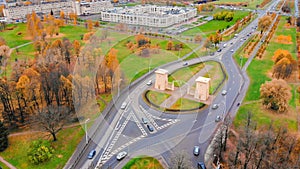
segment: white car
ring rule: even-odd
[[[152,85],[152,80],[148,80],[150,81],[148,82],[147,83],[148,86]]]
[[[122,160],[127,154],[127,152],[125,151],[121,151],[123,152],[118,153],[116,157],[118,161],[119,160]]]
[[[221,93],[222,95],[226,95],[227,93],[226,89],[225,91],[224,89]]]
[[[216,109],[220,106],[218,104],[213,104],[212,109]]]
[[[232,49],[229,51],[234,52],[234,50]]]

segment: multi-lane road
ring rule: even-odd
[[[96,129],[92,130],[87,145],[84,139],[64,168],[121,168],[130,158],[142,155],[154,156],[161,160],[164,165],[170,165],[170,157],[175,153],[186,151],[193,163],[194,168],[198,161],[204,161],[204,154],[219,124],[214,121],[217,115],[224,117],[230,113],[233,117],[238,109],[238,103],[242,102],[249,84],[249,80],[245,72],[246,68],[241,70],[238,63],[235,62],[232,56],[234,51],[241,47],[245,41],[244,38],[249,38],[246,35],[253,31],[253,28],[257,26],[259,17],[263,16],[266,12],[271,10],[279,1],[274,1],[267,9],[258,11],[259,16],[240,32],[238,37],[225,42],[227,46],[212,56],[201,57],[186,61],[191,65],[206,61],[216,61],[221,64],[227,76],[227,78],[222,87],[219,91],[226,90],[227,94],[223,96],[220,92],[215,95],[211,105],[216,104],[220,105],[217,109],[213,109],[209,105],[205,110],[189,113],[175,114],[171,114],[158,111],[148,106],[143,100],[142,95],[149,87],[146,83],[150,80],[154,81],[155,77],[153,73],[145,76],[139,80],[133,85],[127,88],[122,93],[115,101],[114,105],[110,107],[107,116],[98,119],[97,123],[101,123]],[[183,61],[179,60],[159,67],[172,72],[183,67]],[[116,155],[122,151],[126,151],[129,154],[121,161],[116,161]],[[147,118],[154,131],[150,132],[146,125],[142,122],[141,118]],[[97,151],[96,155],[92,160],[87,159],[88,152],[93,149]],[[200,156],[193,156],[193,147],[196,145],[200,146]],[[125,101],[127,104],[125,109],[119,109]],[[251,58],[246,65],[250,63]]]

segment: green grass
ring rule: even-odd
[[[205,64],[213,66],[212,69],[208,70],[208,71],[204,77],[212,78],[211,79],[211,85],[209,90],[209,94],[214,94],[218,87],[219,86],[220,86],[224,78],[225,78],[222,70],[220,66],[221,65],[216,62],[212,61],[207,61],[209,62],[205,62]]]
[[[214,34],[218,30],[226,29],[229,25],[229,27],[233,25],[234,25],[237,20],[240,20],[249,14],[249,12],[243,11],[235,11],[233,20],[229,22],[223,21],[213,20],[206,23],[197,27],[195,27],[186,31],[181,34],[184,36],[194,36],[197,34],[201,34],[207,37],[211,34]],[[217,9],[213,12],[218,12],[223,10]]]
[[[158,106],[162,103],[169,97],[170,97],[170,94],[163,93],[149,90],[149,92],[148,90],[146,96],[149,100],[149,101]]]
[[[133,158],[123,167],[121,168],[124,169],[143,169],[147,168],[156,169],[163,169],[163,167],[159,162],[158,160],[152,157],[148,157],[146,156],[144,157],[139,157]]]
[[[204,68],[204,64],[202,63],[198,64],[197,64],[190,66],[182,68],[174,72],[168,77],[168,81],[171,82],[175,81],[174,84],[174,86],[179,87],[183,85],[191,78],[196,74],[203,68]]]
[[[26,37],[26,32],[27,32],[26,28],[26,24],[22,23],[18,23],[20,24],[9,24],[8,23],[7,28],[14,27],[16,27],[12,30],[6,30],[2,32],[0,32],[0,36],[6,40],[8,46],[11,48],[21,45],[25,43],[30,42],[30,40],[23,39]],[[16,34],[20,32],[23,34],[19,35],[18,35]]]
[[[66,36],[63,36],[67,38],[71,41],[76,40],[80,40],[81,36],[82,35],[88,32],[88,30],[83,27],[70,25],[68,25],[60,27],[60,33],[64,34]]]
[[[204,106],[206,104],[199,102],[198,102],[191,100],[183,98],[180,98],[169,108],[174,109],[179,109],[181,110],[192,109]]]
[[[243,105],[240,107],[239,111],[236,116],[234,122],[234,126],[238,128],[243,123],[247,116],[247,112],[250,111],[253,115],[253,120],[257,123],[258,127],[262,127],[271,124],[271,122],[276,126],[286,126],[290,131],[294,131],[297,130],[297,121],[294,119],[297,119],[297,115],[296,113],[284,114],[277,114],[276,112],[272,112],[263,108],[262,107],[260,102],[254,102],[254,103]]]
[[[84,132],[81,126],[70,128],[65,129],[58,133],[58,141],[51,143],[55,150],[53,158],[49,161],[38,165],[34,165],[30,163],[27,159],[27,153],[30,143],[38,137],[43,135],[35,133],[29,134],[9,137],[10,146],[5,151],[0,153],[0,157],[1,156],[13,165],[18,168],[35,169],[45,169],[62,168],[70,157],[83,136]],[[41,137],[45,139],[49,137]]]
[[[274,53],[277,49],[284,49],[290,51],[293,57],[296,58],[296,32],[295,28],[288,29],[283,26],[286,22],[285,17],[282,17],[278,25],[278,27],[270,42],[262,59],[255,58],[251,63],[247,70],[247,72],[250,78],[250,83],[249,88],[244,100],[245,105],[241,106],[234,121],[235,126],[238,127],[246,117],[246,113],[249,111],[254,114],[254,118],[257,122],[259,126],[266,125],[271,123],[271,121],[274,121],[275,125],[287,125],[288,129],[293,131],[297,130],[297,125],[295,107],[295,103],[296,97],[294,93],[296,88],[292,86],[293,90],[292,91],[293,96],[289,103],[290,105],[291,111],[286,114],[285,113],[276,115],[277,113],[264,109],[261,103],[257,102],[260,98],[260,86],[267,81],[271,81],[271,77],[270,77],[273,65],[272,57]],[[291,35],[293,44],[283,44],[275,42],[277,35]]]
[[[0,162],[0,167],[3,169],[9,169],[9,167],[7,167],[4,163]]]
[[[246,0],[220,0],[214,3],[218,4],[220,3],[224,3],[231,2],[229,3],[242,2],[249,2],[249,4],[247,8],[256,9],[256,5],[262,4],[260,3],[264,0],[250,0],[252,1]]]

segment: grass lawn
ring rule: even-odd
[[[206,104],[199,102],[198,102],[191,100],[183,98],[180,98],[169,108],[174,109],[182,109],[180,110],[192,109],[204,106]]]
[[[121,169],[163,169],[163,167],[159,162],[158,160],[152,157],[137,157],[132,159]]]
[[[246,0],[220,0],[214,3],[218,4],[221,3],[225,3],[229,2],[229,3],[244,2],[248,2],[249,4],[247,8],[256,9],[256,5],[262,4],[260,3],[264,0],[250,0],[252,1]]]
[[[192,50],[188,45],[184,44],[183,50],[179,51],[171,51],[165,50],[168,42],[169,40],[155,38],[151,38],[151,44],[159,44],[161,48],[160,53],[156,54],[151,54],[150,57],[146,57],[138,56],[137,54],[133,53],[125,46],[128,41],[130,41],[134,42],[134,36],[132,36],[121,40],[112,47],[118,50],[117,56],[120,64],[121,69],[125,76],[125,83],[128,84],[134,80],[140,77],[144,74],[148,72],[150,66],[150,69],[167,63],[178,59],[179,58],[192,51]],[[173,40],[174,44],[176,44],[180,42],[176,40]]]
[[[240,20],[249,14],[249,12],[245,11],[235,11],[233,20],[229,22],[225,21],[223,21],[213,20],[206,23],[197,27],[195,27],[186,31],[181,34],[184,36],[193,36],[193,38],[196,34],[200,34],[203,35],[207,37],[211,34],[217,33],[216,32],[217,30],[224,29],[231,26],[235,24],[236,20]],[[213,11],[215,12],[219,12],[223,10],[220,9],[217,9]]]
[[[7,167],[4,163],[0,162],[0,167],[3,169],[9,169],[9,167]]]
[[[278,27],[265,52],[262,59],[255,58],[251,63],[247,70],[247,72],[250,78],[250,83],[249,88],[244,100],[245,105],[241,106],[237,114],[236,118],[234,122],[235,126],[238,126],[246,117],[246,113],[249,111],[254,114],[254,119],[256,119],[258,124],[261,125],[265,124],[266,125],[273,121],[277,124],[282,124],[287,123],[288,128],[293,131],[297,130],[296,114],[295,107],[295,90],[296,88],[292,86],[293,90],[293,99],[290,100],[290,112],[287,114],[278,115],[268,110],[262,108],[262,104],[257,102],[260,98],[260,91],[259,91],[261,84],[271,80],[271,76],[273,64],[272,57],[274,53],[277,49],[284,49],[289,51],[295,59],[296,57],[296,28],[285,28],[284,25],[286,21],[285,17],[282,17],[278,25]],[[282,44],[277,42],[276,39],[278,35],[291,35],[293,44]],[[251,103],[252,100],[255,103]]]
[[[31,142],[39,137],[46,139],[50,137],[45,137],[45,134],[39,133],[35,133],[9,137],[9,141],[10,145],[5,151],[0,153],[2,157],[18,168],[35,169],[45,169],[62,168],[70,157],[83,136],[84,132],[81,126],[74,127],[65,129],[58,133],[58,141],[51,143],[55,150],[53,158],[49,161],[39,165],[34,165],[30,163],[27,159],[27,153],[29,146]]]
[[[185,67],[182,68],[174,72],[168,77],[168,81],[171,82],[175,81],[174,84],[175,87],[179,87],[183,85],[191,78],[201,70],[205,65],[202,63],[198,64],[196,64],[191,66]]]
[[[211,86],[209,90],[209,94],[214,94],[215,92],[221,84],[224,78],[225,78],[222,69],[218,63],[219,62],[210,61],[209,62],[205,62],[205,64],[213,66],[212,69],[208,70],[206,75],[203,76],[206,77],[211,78]]]
[[[30,42],[30,40],[29,39],[25,39],[27,32],[26,28],[26,24],[22,23],[18,23],[20,24],[9,24],[8,23],[7,28],[15,27],[14,28],[13,30],[6,30],[2,32],[0,32],[0,36],[5,39],[6,42],[8,47],[12,48],[21,45],[25,43]],[[18,32],[22,33],[21,35],[17,35]]]
[[[169,97],[170,97],[170,94],[163,93],[149,90],[149,92],[148,90],[146,96],[149,100],[149,101],[158,106],[162,103]]]

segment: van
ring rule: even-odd
[[[121,109],[124,110],[126,108],[127,104],[126,102],[123,102],[121,106]]]

